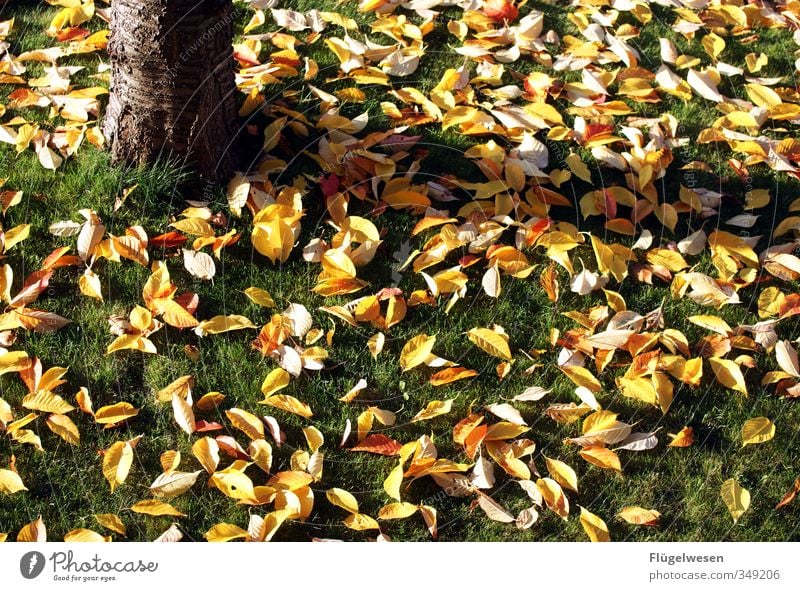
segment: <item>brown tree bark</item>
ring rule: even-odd
[[[103,131],[112,153],[113,160],[142,164],[170,154],[184,157],[205,179],[224,182],[232,175],[238,161],[234,142],[238,126],[235,98],[234,61],[232,53],[233,24],[232,0],[113,0],[111,16],[111,34],[108,48],[112,69],[110,96],[103,124]]]

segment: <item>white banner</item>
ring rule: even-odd
[[[737,589],[750,590],[800,589],[800,568],[797,544],[783,543],[638,543],[591,544],[587,543],[334,543],[228,544],[188,543],[36,544],[0,543],[0,589],[18,591],[83,588],[126,590],[207,588],[231,589],[233,585],[256,583],[265,588],[306,589],[320,584],[326,589],[362,589],[373,586],[382,590],[407,589],[411,591],[463,585],[467,589],[528,589],[544,584],[569,589],[613,585],[618,589]]]

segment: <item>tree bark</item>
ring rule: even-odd
[[[235,97],[234,61],[232,53],[233,25],[232,0],[113,0],[111,16],[111,34],[108,47],[112,69],[110,95],[102,129],[111,150],[113,160],[140,164],[153,162],[160,156],[177,155],[185,158],[205,179],[224,182],[231,176],[237,164],[236,136],[238,125]]]

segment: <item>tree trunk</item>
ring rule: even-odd
[[[108,47],[112,68],[110,97],[102,129],[112,152],[113,160],[140,164],[152,162],[160,156],[177,155],[185,158],[206,180],[225,181],[231,176],[237,164],[237,150],[234,142],[238,125],[235,98],[234,62],[232,52],[233,25],[232,0],[113,0],[111,16],[111,35]]]

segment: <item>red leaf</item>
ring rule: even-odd
[[[234,58],[246,66],[252,66],[259,65],[259,61],[254,61],[250,58],[240,52],[234,52]]]
[[[249,461],[251,460],[251,458],[232,436],[217,436],[216,440],[221,450],[235,459]]]
[[[13,298],[9,304],[12,307],[20,307],[35,301],[41,293],[47,289],[49,284],[49,280],[52,275],[52,271],[36,271],[27,277],[20,292]]]
[[[151,247],[168,249],[182,246],[187,240],[186,236],[176,231],[172,231],[152,238],[149,243]]]
[[[359,444],[349,450],[354,452],[361,451],[388,456],[394,456],[402,446],[399,442],[381,434],[372,434],[363,439]]]
[[[211,422],[203,420],[197,420],[196,423],[196,432],[206,432],[210,431],[223,430],[224,426],[216,422]]]
[[[199,296],[192,292],[186,292],[175,298],[174,301],[187,310],[190,314],[194,315],[196,311],[199,304]]]
[[[617,215],[617,205],[616,201],[610,191],[605,190],[603,193],[605,201],[604,206],[605,211],[604,212],[608,220],[609,219],[614,219]]]
[[[471,266],[481,261],[483,258],[472,254],[463,256],[459,260],[459,264],[464,268]]]
[[[339,185],[340,180],[338,176],[334,174],[331,174],[323,178],[320,182],[320,188],[326,198],[332,196],[337,192]]]
[[[515,20],[519,14],[518,8],[508,0],[485,0],[483,7],[483,11],[485,15],[495,23],[509,22]]]
[[[71,27],[63,30],[57,33],[55,39],[60,42],[64,42],[73,41],[87,37],[90,34],[90,30],[80,27]]]
[[[611,134],[614,130],[614,125],[591,123],[586,125],[586,128],[583,134],[583,139],[585,143],[592,139]]]
[[[80,265],[82,263],[79,258],[74,256],[67,257],[63,256],[70,250],[70,246],[64,246],[56,249],[50,253],[42,263],[41,270],[47,270],[58,267]]]

